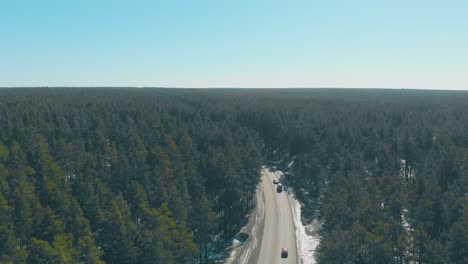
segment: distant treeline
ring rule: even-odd
[[[287,180],[303,203],[304,220],[318,219],[322,222],[321,241],[317,254],[318,263],[468,263],[468,93],[451,91],[310,89],[110,89],[67,89],[38,88],[34,89],[0,89],[0,263],[184,263],[205,262],[206,245],[217,234],[232,234],[239,230],[252,206],[262,158],[290,165]]]

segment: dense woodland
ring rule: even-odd
[[[0,228],[0,263],[195,263],[214,234],[235,232],[247,212],[253,205],[252,198],[256,188],[261,160],[261,142],[253,130],[242,126],[232,120],[217,118],[214,111],[200,109],[168,95],[133,89],[2,89],[0,93]]]
[[[297,196],[303,201],[306,221],[316,218],[322,222],[322,239],[316,256],[319,263],[468,263],[468,92],[413,91],[396,90],[376,91],[316,90],[287,92],[283,90],[265,100],[259,97],[256,106],[243,113],[240,120],[250,127],[255,127],[265,141],[268,153],[276,160],[281,160],[289,172],[288,179],[295,188]]]
[[[284,183],[291,185],[302,203],[305,223],[317,218],[321,223],[321,241],[316,257],[319,263],[468,263],[468,93],[450,91],[307,89],[254,90],[238,89],[218,89],[196,90],[187,89],[75,88],[51,89],[0,89],[0,263],[206,263],[206,245],[218,234],[228,235],[237,232],[251,208],[262,162],[276,161],[288,172]]]

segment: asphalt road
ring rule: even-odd
[[[279,193],[276,192],[276,185],[273,184],[273,179],[280,177],[266,168],[262,170],[262,187],[265,212],[264,223],[261,241],[261,245],[257,263],[262,264],[273,264],[277,263],[286,264],[297,264],[298,262],[296,243],[295,226],[293,218],[291,204],[285,192]],[[281,258],[281,247],[287,247],[289,252],[288,258]]]

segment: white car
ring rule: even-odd
[[[273,182],[273,184],[278,184],[279,182],[279,180],[278,179],[274,179]]]

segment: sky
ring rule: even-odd
[[[284,0],[191,0],[142,1],[70,0],[0,0],[0,87],[45,86],[223,87],[281,88],[294,87],[420,88],[429,89],[468,89],[468,1],[434,0],[367,0]]]

